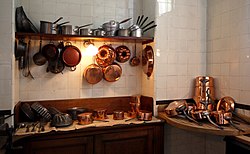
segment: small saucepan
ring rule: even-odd
[[[103,108],[97,108],[99,109],[95,109],[93,112],[93,114],[94,120],[103,120],[107,119],[107,109]]]
[[[93,114],[90,112],[84,112],[86,113],[82,113],[77,115],[78,123],[78,124],[83,125],[85,125],[93,123],[94,118],[93,120]]]
[[[65,65],[66,66],[71,68],[71,71],[75,71],[76,70],[76,66],[80,63],[81,59],[81,51],[75,46],[71,45],[70,41],[69,43],[68,41],[66,45],[64,48],[61,53],[61,58],[63,62]]]
[[[62,17],[60,17],[60,18],[53,22],[45,21],[40,21],[40,33],[51,34],[52,34],[53,26],[55,24],[64,18]]]
[[[140,110],[137,117],[139,119],[137,120],[147,121],[151,121],[152,119],[152,112],[144,110]]]
[[[119,110],[115,110],[113,113],[113,119],[116,120],[123,120],[124,118],[124,112]]]

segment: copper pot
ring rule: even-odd
[[[113,112],[113,119],[116,120],[123,120],[124,118],[124,112],[122,111],[117,111],[119,110]]]
[[[215,119],[217,124],[221,125],[225,125],[230,123],[229,122],[228,119],[227,121],[225,117],[232,117],[232,113],[228,112],[224,112],[223,110],[218,110],[220,111],[213,111],[211,114],[212,118],[213,116],[214,118]]]
[[[137,120],[147,121],[151,121],[152,119],[152,112],[144,110],[140,110],[137,117],[139,119]]]
[[[178,115],[179,114],[176,110],[177,108],[184,105],[187,106],[187,104],[185,100],[180,100],[182,101],[174,101],[169,104],[164,110],[167,115],[171,117],[174,116]]]
[[[93,114],[89,112],[84,113],[78,114],[77,119],[78,119],[78,123],[82,125],[90,124],[93,123]]]
[[[213,87],[214,85],[214,79],[212,77],[204,76],[199,76],[197,77],[196,77],[195,81],[195,85],[196,87],[200,86]]]
[[[107,109],[103,108],[98,108],[100,109],[95,109],[93,112],[94,121],[95,120],[103,120],[107,119]]]

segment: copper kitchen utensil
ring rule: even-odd
[[[179,101],[174,101],[169,104],[164,110],[167,115],[171,117],[174,116],[178,115],[178,112],[176,110],[177,107],[184,105],[186,105],[186,101],[185,100],[181,100]]]
[[[95,109],[93,112],[93,114],[94,120],[103,120],[107,119],[107,109],[103,108],[97,108],[99,109]]]
[[[122,69],[120,65],[116,63],[112,63],[114,64],[109,65],[104,68],[103,67],[104,78],[106,81],[113,82],[119,80],[122,74]]]
[[[112,46],[105,45],[102,46],[98,48],[98,53],[96,55],[96,61],[99,66],[104,67],[105,67],[112,64],[114,61],[116,57],[115,51],[116,50],[111,47]]]
[[[134,56],[134,57],[130,59],[130,65],[133,66],[138,66],[140,63],[140,59],[137,57],[136,52],[136,44],[135,42]]]
[[[195,80],[195,94],[193,98],[194,99],[196,103],[197,109],[202,110],[207,110],[212,111],[214,108],[215,102],[214,104],[215,96],[214,83],[214,79],[212,77],[204,76],[197,76]]]
[[[151,121],[152,119],[152,112],[144,110],[140,110],[137,117],[139,119],[137,120],[146,121]]]
[[[236,117],[245,123],[249,125],[250,125],[250,122],[244,119],[237,114],[234,110],[235,102],[233,98],[229,96],[224,96],[226,97],[221,98],[217,104],[217,110],[224,110],[226,112],[230,112]]]
[[[124,118],[124,112],[119,110],[115,110],[114,112],[113,110],[113,119],[116,120],[123,120]]]
[[[229,112],[225,112],[222,110],[218,110],[220,111],[215,111],[211,112],[211,116],[215,118],[217,124],[220,125],[225,125],[229,124],[229,121],[225,119],[225,116],[230,117],[228,116],[232,116],[233,115]]]
[[[95,84],[101,81],[103,77],[103,72],[101,67],[96,64],[91,64],[87,66],[84,71],[84,77],[88,83],[93,84]]]
[[[76,70],[76,66],[80,63],[81,59],[81,51],[75,46],[74,46],[69,42],[67,42],[66,45],[61,52],[61,58],[64,64],[72,69],[71,70],[71,71],[75,71]]]
[[[197,121],[191,117],[186,113],[187,109],[187,104],[186,103],[184,104],[179,105],[176,109],[177,113],[183,113],[186,118],[191,121],[194,122],[199,125],[201,125],[203,124]]]
[[[130,59],[130,55],[131,55],[129,48],[127,46],[121,45],[122,46],[118,46],[115,50],[116,54],[116,60],[121,63],[124,63]]]
[[[78,114],[77,119],[78,119],[78,123],[82,125],[85,125],[93,123],[93,114],[91,112],[88,112],[84,113]]]
[[[148,44],[142,52],[142,62],[143,72],[148,76],[146,77],[150,77],[152,75],[154,64],[154,55],[153,48],[150,46]]]
[[[210,117],[210,112],[208,110],[204,110],[202,113],[202,115],[206,117],[211,124],[212,124],[216,127],[222,130],[224,128],[220,126],[213,122]]]

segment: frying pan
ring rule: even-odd
[[[62,61],[66,66],[71,67],[71,71],[75,71],[76,69],[76,65],[78,65],[80,63],[81,59],[81,51],[75,46],[71,45],[71,43],[69,42],[67,42],[65,47],[64,48],[61,53],[61,57]]]
[[[98,48],[98,53],[96,55],[96,61],[99,66],[104,67],[105,67],[112,64],[114,61],[116,57],[115,50],[115,49],[108,45],[104,45]]]
[[[56,59],[58,56],[59,52],[57,47],[51,42],[50,43],[45,45],[45,46],[42,47],[42,53],[46,58],[47,60]]]
[[[146,77],[150,77],[153,71],[154,63],[154,55],[153,48],[150,46],[148,44],[142,52],[142,65],[144,73],[148,76]]]
[[[84,71],[84,77],[88,83],[93,84],[95,84],[101,81],[103,77],[103,75],[102,68],[96,64],[91,64],[87,66]]]
[[[130,59],[131,54],[129,48],[127,46],[121,45],[122,46],[118,46],[115,50],[116,54],[116,60],[121,63],[124,63]]]
[[[113,82],[119,80],[122,74],[122,69],[120,65],[116,63],[112,63],[114,64],[109,65],[104,68],[103,67],[104,78],[106,81]]]

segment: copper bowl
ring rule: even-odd
[[[93,123],[93,114],[90,112],[86,112],[84,113],[78,114],[77,119],[78,119],[78,123],[82,125],[85,125]]]
[[[123,120],[124,118],[124,112],[122,111],[114,111],[113,114],[113,119],[116,120]]]
[[[138,114],[138,118],[137,116],[138,120],[147,121],[151,121],[152,119],[152,112],[144,110],[140,110]]]

